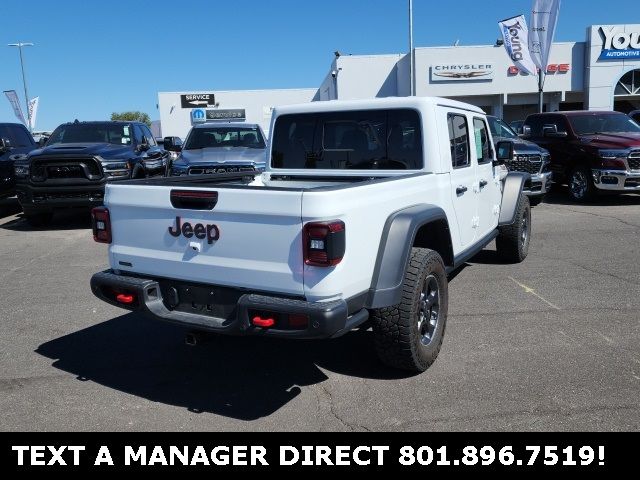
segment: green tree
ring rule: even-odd
[[[111,115],[111,121],[138,121],[144,123],[148,126],[152,125],[151,124],[150,116],[146,113],[138,111],[128,111],[124,112],[113,112]]]

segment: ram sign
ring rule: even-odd
[[[619,26],[601,26],[600,31],[603,37],[604,41],[601,53],[598,60],[611,60],[615,61],[640,59],[640,31],[629,32],[625,32],[623,28]]]

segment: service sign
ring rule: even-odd
[[[493,78],[493,65],[490,63],[466,63],[452,64],[445,64],[431,65],[430,69],[431,73],[431,82],[467,81],[491,81]]]
[[[601,26],[600,28],[604,41],[602,50],[598,60],[605,61],[636,60],[640,60],[640,31],[625,32],[623,27],[617,26]]]
[[[181,99],[181,107],[187,109],[199,108],[214,107],[215,105],[215,95],[212,93],[199,93],[197,94],[186,94],[180,95]]]
[[[246,120],[246,114],[244,109],[215,109],[213,110],[206,110],[206,120]]]

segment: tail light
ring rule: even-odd
[[[304,260],[305,264],[310,266],[327,267],[334,266],[340,263],[345,253],[346,235],[344,222],[338,220],[327,222],[312,222],[305,224],[303,230],[303,240]]]
[[[97,207],[92,209],[91,213],[92,221],[93,237],[96,242],[110,244],[112,240],[110,217],[108,209],[104,207]]]

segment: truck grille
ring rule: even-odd
[[[632,170],[640,170],[640,150],[634,150],[629,154],[628,159],[629,168]]]
[[[49,157],[41,159],[37,159],[32,162],[31,169],[31,177],[33,181],[42,182],[51,179],[74,179],[97,180],[102,179],[102,171],[99,161],[92,157],[74,158],[62,158]]]
[[[542,166],[542,159],[541,155],[516,155],[515,159],[504,163],[509,171],[520,172],[525,172],[531,174],[535,174],[540,173]]]
[[[254,167],[250,166],[226,165],[222,165],[218,166],[205,166],[189,167],[189,175],[198,175],[209,174],[224,173],[247,172],[251,172],[255,171]]]

